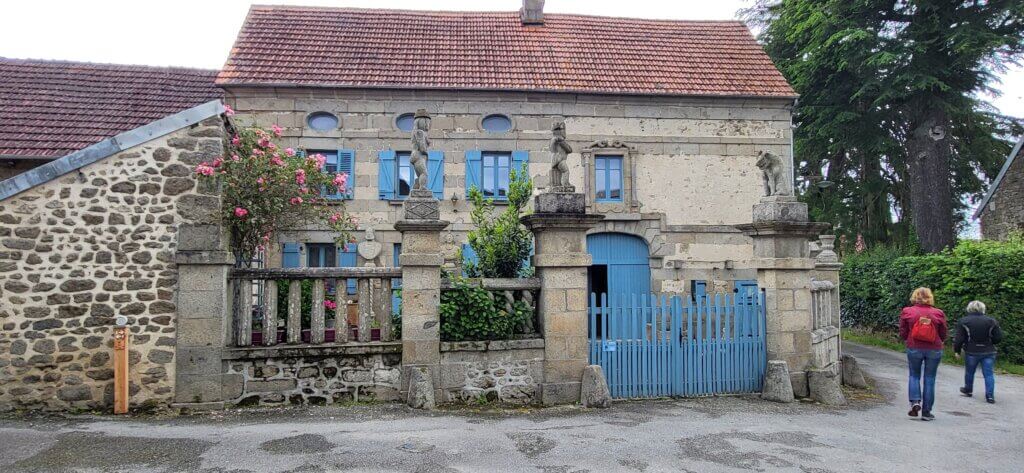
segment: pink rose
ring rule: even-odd
[[[240,144],[241,140],[239,136],[235,134],[231,141],[232,145],[237,146]]]
[[[280,137],[283,129],[279,126],[277,124],[273,124],[271,128],[273,132],[276,136]]]
[[[212,176],[215,172],[213,167],[206,163],[202,163],[196,167],[196,173],[200,175],[207,176]]]
[[[240,160],[240,158],[237,154],[233,154],[231,157],[232,161],[236,161],[236,162]]]
[[[294,149],[289,147],[284,150],[286,156],[292,157],[296,155],[296,153]]]
[[[301,185],[305,184],[306,180],[306,173],[304,169],[299,169],[295,171],[295,176],[297,184]]]
[[[252,154],[255,156],[263,156],[265,153],[261,150],[257,148],[255,148],[252,150]]]
[[[260,138],[257,143],[260,147],[265,148],[267,148],[271,143],[269,139],[264,137],[265,138]]]
[[[247,209],[240,207],[236,207],[234,210],[234,215],[239,218],[243,218],[247,216],[249,212]]]
[[[339,213],[334,213],[329,217],[329,221],[332,223],[337,223],[337,221],[341,219],[341,214]]]
[[[327,158],[323,155],[318,153],[310,156],[306,159],[311,163],[315,163],[317,168],[323,168]]]
[[[324,304],[325,308],[330,310],[334,310],[337,308],[337,304],[334,302],[330,300],[324,300]]]
[[[235,112],[228,104],[223,104],[224,110],[224,114],[227,116],[232,116],[236,113]]]
[[[213,161],[212,165],[214,168],[218,168],[222,165],[224,161],[222,157],[218,157]]]
[[[338,193],[342,194],[346,193],[347,181],[348,173],[339,173],[335,175],[332,184],[338,189]]]
[[[293,205],[298,205],[303,203],[303,201],[302,197],[294,197],[290,199],[290,203]]]
[[[278,156],[273,156],[270,161],[272,165],[280,166],[284,166],[285,164],[283,160]]]

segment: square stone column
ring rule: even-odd
[[[174,406],[195,409],[223,409],[223,400],[241,395],[241,375],[226,375],[221,356],[230,339],[230,313],[228,277],[234,259],[227,249],[228,237],[221,226],[212,224],[181,224],[178,231],[178,245],[175,257],[178,274],[178,289],[176,295],[177,316]]]
[[[402,271],[402,385],[403,396],[407,393],[410,373],[415,369],[423,368],[430,373],[435,399],[441,399],[441,385],[439,377],[440,351],[440,327],[439,312],[441,285],[441,268],[444,262],[441,246],[440,232],[448,226],[450,222],[438,220],[438,202],[429,191],[422,193],[415,191],[404,204],[405,218],[395,223],[395,229],[402,232],[402,252],[400,256]]]
[[[790,370],[795,395],[807,396],[806,370],[811,366],[813,320],[810,288],[816,262],[810,257],[809,240],[830,226],[826,223],[809,222],[807,206],[792,196],[764,197],[753,209],[753,223],[736,226],[753,239],[754,263],[757,267],[759,288],[765,289],[767,350],[769,359],[786,361]]]
[[[585,195],[576,193],[545,193],[535,197],[535,213],[522,218],[523,223],[533,232],[535,239],[535,254],[533,262],[542,285],[538,306],[540,329],[545,341],[544,379],[541,385],[541,402],[546,405],[578,403],[583,371],[588,364],[587,283],[587,271],[592,259],[586,248],[586,233],[604,216],[585,213]]]

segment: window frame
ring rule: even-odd
[[[394,181],[395,197],[396,200],[406,200],[411,192],[413,186],[416,179],[416,173],[415,169],[411,164],[411,151],[399,151],[395,150],[395,183]],[[401,175],[402,169],[408,167],[410,179],[408,183],[408,189],[407,193],[403,195],[401,192],[401,187],[402,177]],[[407,160],[407,165],[403,166],[402,161],[403,157]]]
[[[486,198],[492,199],[497,202],[507,202],[511,178],[511,172],[513,168],[513,156],[511,151],[507,152],[503,151],[481,151],[480,168],[480,190]],[[488,196],[486,189],[486,185],[488,177],[488,168],[491,167],[491,178],[494,185],[494,195]],[[501,190],[502,179],[504,179],[505,189],[505,195],[497,195]],[[507,165],[503,167],[499,163],[500,158],[507,158]],[[490,166],[486,165],[488,157],[492,158],[494,163]],[[503,175],[501,172],[502,167],[507,171]]]
[[[599,154],[594,156],[595,166],[595,202],[607,202],[620,203],[624,201],[624,174],[623,170],[624,158],[622,155],[614,154]],[[618,197],[611,197],[611,191],[617,189],[611,186],[612,181],[613,171],[618,171],[617,187],[618,193]],[[614,161],[618,163],[618,170],[614,169],[611,165]],[[602,190],[602,180],[604,185]],[[602,197],[602,191],[605,195]]]
[[[632,146],[617,140],[599,140],[580,150],[582,164],[585,171],[584,178],[584,194],[586,198],[586,206],[588,211],[607,214],[634,214],[640,212],[640,205],[637,195],[635,183],[636,169],[636,149]],[[621,157],[620,199],[611,200],[603,198],[597,199],[597,158],[606,156]]]

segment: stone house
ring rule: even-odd
[[[365,228],[373,228],[390,265],[401,237],[393,225],[400,217],[412,174],[408,162],[412,113],[423,108],[432,115],[431,187],[441,204],[442,219],[452,222],[444,236],[446,257],[454,264],[471,228],[466,189],[475,185],[501,203],[510,171],[525,163],[538,191],[547,188],[552,124],[563,120],[573,153],[569,156],[572,184],[587,196],[587,209],[606,217],[591,233],[591,290],[612,293],[657,291],[699,293],[754,286],[752,242],[733,225],[751,222],[750,209],[764,193],[756,162],[758,152],[769,152],[791,162],[791,111],[796,95],[742,23],[646,20],[539,13],[530,19],[515,12],[427,12],[267,6],[252,7],[217,82],[236,111],[236,123],[283,127],[285,145],[325,154],[342,170],[354,173],[354,190],[343,199]],[[281,244],[268,255],[268,266],[362,265],[354,253],[335,255],[330,234],[310,227],[280,234]]]
[[[0,181],[79,150],[103,140],[178,112],[222,97],[222,91],[212,84],[216,71],[195,69],[85,63],[81,62],[0,58],[0,145]]]
[[[981,202],[973,217],[980,220],[982,237],[986,239],[1001,240],[1006,239],[1011,233],[1024,231],[1024,160],[1022,146],[1024,142],[1023,137],[1016,144],[1008,156],[1006,161]]]

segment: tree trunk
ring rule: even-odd
[[[921,119],[915,123],[907,142],[907,153],[912,222],[922,249],[927,252],[934,253],[954,245],[956,240],[953,216],[953,205],[950,162],[950,144],[947,135],[947,125],[948,119],[945,113],[937,108],[921,107]]]

